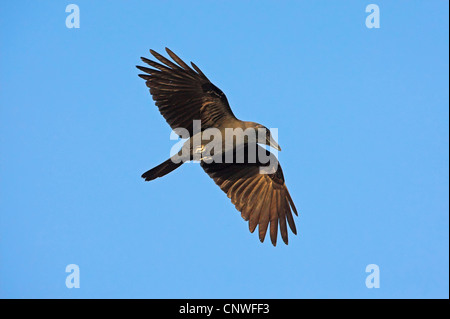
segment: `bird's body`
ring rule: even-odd
[[[234,115],[223,92],[208,80],[199,68],[191,62],[193,69],[166,47],[167,52],[177,65],[151,49],[150,51],[162,64],[143,58],[141,59],[155,69],[136,66],[147,74],[138,75],[145,79],[155,103],[166,120],[176,133],[187,140],[179,152],[164,162],[143,174],[142,177],[147,181],[164,176],[182,165],[185,161],[198,160],[205,171],[227,195],[245,220],[249,220],[249,227],[252,233],[259,224],[259,238],[263,242],[270,223],[270,235],[272,244],[276,246],[278,226],[279,224],[283,242],[288,243],[287,224],[295,235],[297,233],[292,212],[297,213],[294,203],[285,185],[283,173],[276,157],[258,144],[265,144],[280,150],[269,130],[261,124],[239,120]]]

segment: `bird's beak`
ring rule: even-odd
[[[268,145],[273,148],[278,149],[276,150],[281,151],[281,148],[273,138],[274,137],[270,137],[270,139],[268,141]]]

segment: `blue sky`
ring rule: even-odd
[[[2,1],[0,15],[0,298],[449,298],[449,128],[448,1],[439,1],[127,1],[41,1]],[[169,139],[171,130],[157,110],[135,66],[150,48],[163,53],[166,45],[185,60],[195,62],[216,86],[224,91],[236,116],[278,129],[281,162],[288,187],[301,214],[296,220],[299,236],[291,236],[289,245],[260,243],[228,199],[198,165],[188,164],[163,178],[146,184],[139,175],[166,159],[174,142]],[[72,2],[80,7],[80,29],[66,29],[66,6]],[[365,7],[372,2],[380,7],[380,29],[367,29]],[[67,289],[65,267],[76,263],[80,269],[80,288]],[[366,265],[377,264],[380,270],[380,288],[366,288]]]

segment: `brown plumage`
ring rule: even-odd
[[[272,137],[269,130],[257,123],[241,121],[235,117],[223,92],[213,84],[209,80],[197,66],[191,62],[192,68],[166,47],[167,54],[176,62],[174,63],[151,49],[150,52],[160,63],[144,58],[140,58],[153,68],[138,66],[136,67],[147,74],[138,74],[145,80],[155,103],[161,113],[173,130],[180,128],[186,128],[192,138],[195,131],[193,125],[193,120],[201,120],[201,131],[211,128],[216,128],[223,132],[227,128],[263,128],[267,131],[264,144],[280,149]],[[263,242],[268,228],[272,244],[276,246],[278,226],[283,240],[288,245],[288,224],[293,234],[297,233],[293,217],[292,210],[297,216],[297,211],[286,186],[282,170],[276,158],[272,153],[257,145],[257,151],[256,162],[250,160],[248,156],[242,162],[220,163],[201,161],[201,167],[227,195],[245,220],[249,222],[249,230],[253,233],[258,225],[259,239]],[[142,177],[147,181],[166,175],[184,163],[175,163],[171,158],[143,174]],[[243,144],[225,152],[231,152],[235,155],[238,148],[243,147],[245,151],[249,151],[251,140]],[[264,161],[260,154],[264,154],[270,158],[270,162]],[[191,144],[190,154],[191,160],[194,151]],[[266,173],[261,174],[261,168],[266,168]]]

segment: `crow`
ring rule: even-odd
[[[197,158],[202,168],[228,196],[245,221],[249,221],[249,229],[252,234],[259,225],[259,240],[263,242],[269,227],[272,245],[276,246],[278,226],[284,243],[288,244],[288,224],[293,234],[297,233],[292,211],[298,216],[297,210],[286,186],[282,170],[276,157],[260,144],[266,145],[281,150],[271,133],[265,126],[254,122],[241,121],[235,117],[224,93],[210,81],[194,63],[189,66],[169,49],[165,49],[173,62],[153,50],[149,51],[159,62],[142,57],[142,61],[152,67],[135,66],[144,73],[138,76],[144,79],[152,97],[161,114],[173,130],[184,138],[182,131],[189,136],[179,152],[161,164],[141,175],[147,181],[162,177],[179,167],[185,162]],[[211,144],[211,138],[203,138],[201,134],[212,130],[222,137],[222,141],[206,153],[208,143]],[[237,132],[232,143],[226,143],[224,137],[230,129]],[[195,136],[200,137],[195,144]],[[254,130],[254,135],[247,132]]]

